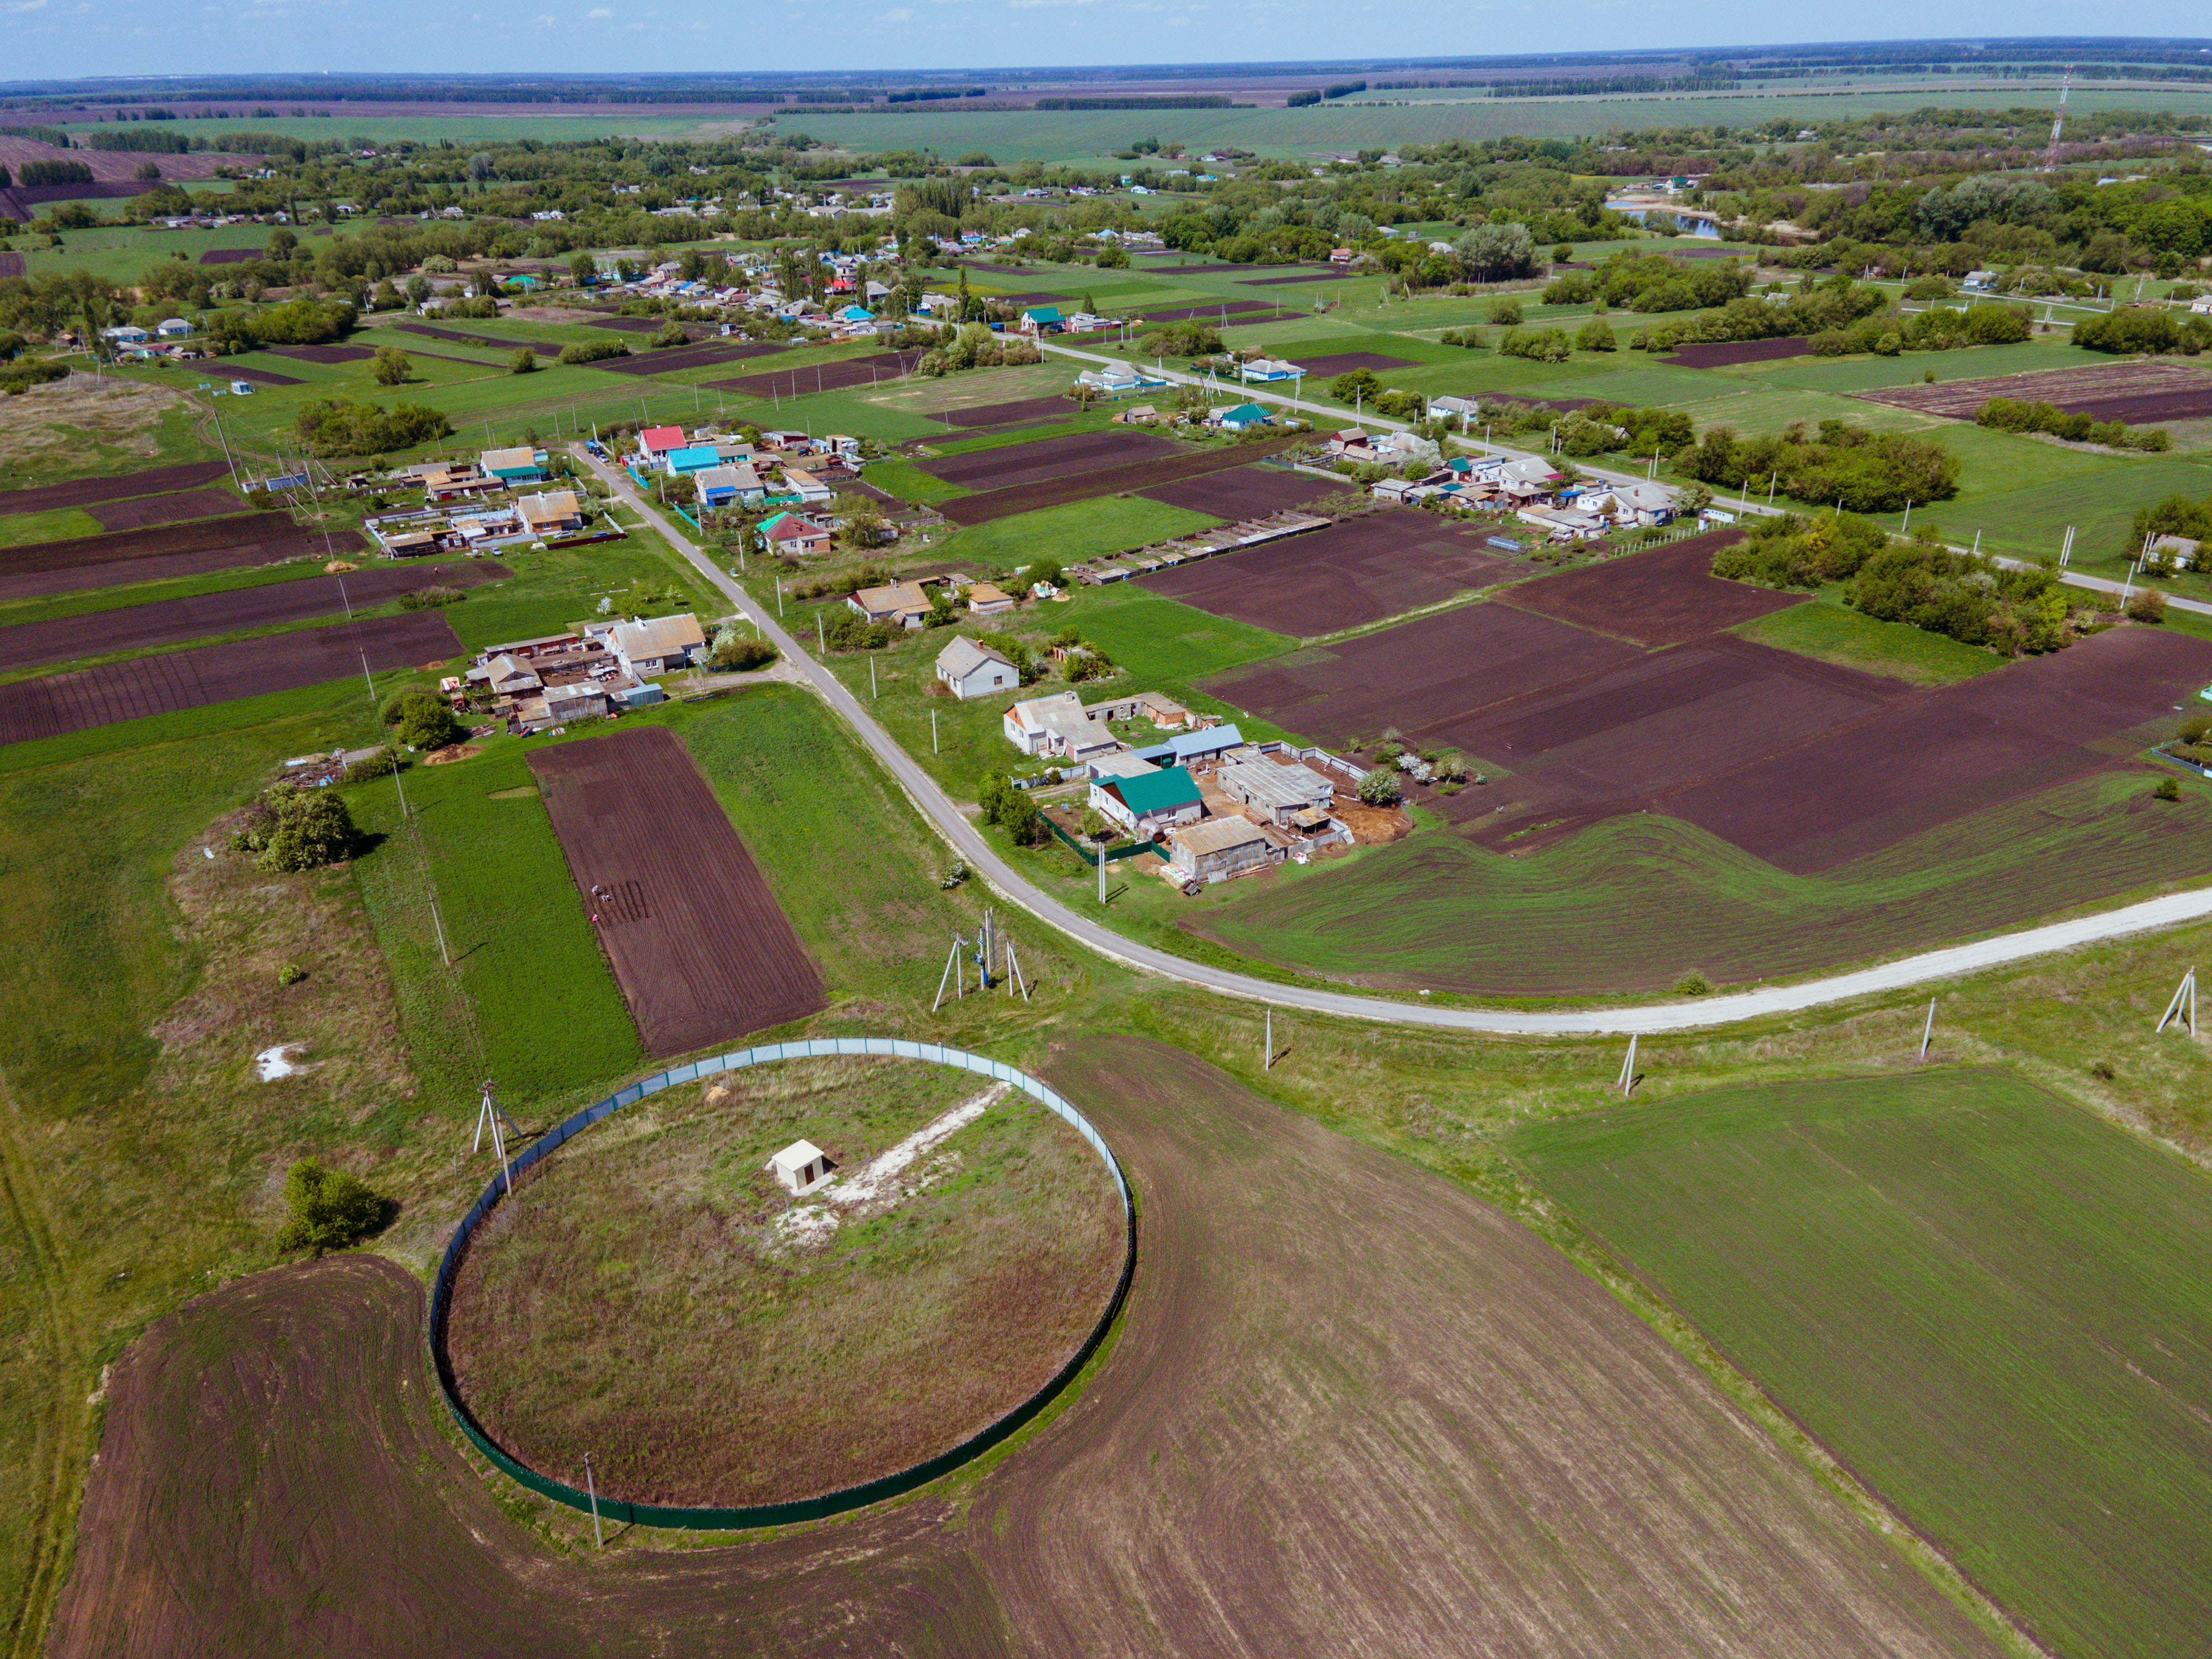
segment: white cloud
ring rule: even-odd
[[[532,20],[534,26],[549,28],[556,27],[558,20],[555,15],[545,14],[539,14]]]
[[[7,0],[7,3],[0,3],[0,11],[21,14],[33,12],[44,9],[48,0]]]
[[[591,20],[607,20],[614,16],[612,12],[609,8],[592,8],[586,15]]]
[[[886,25],[898,25],[907,23],[912,20],[914,14],[909,9],[902,7],[881,14],[878,21]]]

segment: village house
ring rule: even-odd
[[[639,619],[586,628],[586,637],[600,639],[626,672],[640,680],[698,665],[707,655],[708,642],[697,618],[689,612],[660,617]]]
[[[1024,308],[1018,325],[1020,332],[1034,337],[1064,332],[1066,324],[1058,308],[1050,305]]]
[[[936,662],[936,677],[958,701],[987,696],[1019,687],[1019,674],[1013,663],[1000,652],[962,635],[951,641],[939,654]]]
[[[921,583],[907,580],[880,586],[862,588],[848,597],[848,605],[869,623],[902,627],[910,630],[921,629],[933,606]]]
[[[1246,403],[1224,410],[1210,410],[1206,417],[1207,424],[1222,430],[1240,433],[1271,424],[1272,417],[1256,404]]]
[[[1121,747],[1104,723],[1091,720],[1076,692],[1066,690],[1014,703],[1002,715],[1002,730],[1008,741],[1026,754],[1037,757],[1059,757],[1080,763]]]
[[[481,453],[479,465],[483,472],[498,480],[503,485],[544,481],[549,476],[547,453],[526,447],[486,450]]]
[[[967,588],[966,604],[971,614],[979,617],[994,616],[1013,611],[1018,601],[989,581],[977,581]]]
[[[649,464],[660,464],[672,451],[686,447],[687,438],[682,428],[674,425],[645,428],[639,434],[639,449]]]
[[[518,497],[514,504],[526,532],[539,537],[558,536],[580,531],[586,520],[577,495],[573,491],[539,492]]]
[[[1305,372],[1297,365],[1285,361],[1260,357],[1243,363],[1239,368],[1239,379],[1245,382],[1271,382],[1298,380]]]
[[[833,529],[795,513],[781,512],[763,521],[758,531],[769,551],[778,554],[803,555],[828,551],[834,541]]]
[[[1089,805],[1138,839],[1152,840],[1177,828],[1197,822],[1204,814],[1203,799],[1195,779],[1179,768],[1167,768],[1139,776],[1097,778],[1089,787]]]
[[[1282,860],[1287,849],[1256,823],[1240,817],[1200,822],[1175,830],[1170,840],[1170,865],[1182,881],[1218,882],[1255,872]]]

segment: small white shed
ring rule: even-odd
[[[775,1154],[765,1167],[789,1193],[801,1194],[829,1176],[834,1167],[825,1153],[803,1139]]]

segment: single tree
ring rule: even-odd
[[[311,1250],[317,1255],[348,1247],[381,1226],[392,1206],[355,1175],[326,1170],[315,1159],[296,1162],[288,1172],[284,1190],[291,1218],[276,1237],[276,1247],[282,1252]]]
[[[392,346],[380,346],[376,349],[370,369],[372,378],[380,385],[389,387],[405,384],[411,379],[411,361],[404,349]]]
[[[526,347],[516,349],[510,356],[510,372],[514,374],[526,374],[537,372],[539,367],[537,353]]]

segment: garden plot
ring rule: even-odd
[[[1999,377],[1887,386],[1855,392],[1861,399],[1951,419],[1972,420],[1981,405],[1992,398],[2041,402],[2098,420],[2120,420],[2132,426],[2212,416],[2212,372],[2179,363],[2155,360],[2124,360],[2091,366],[2031,372]]]

